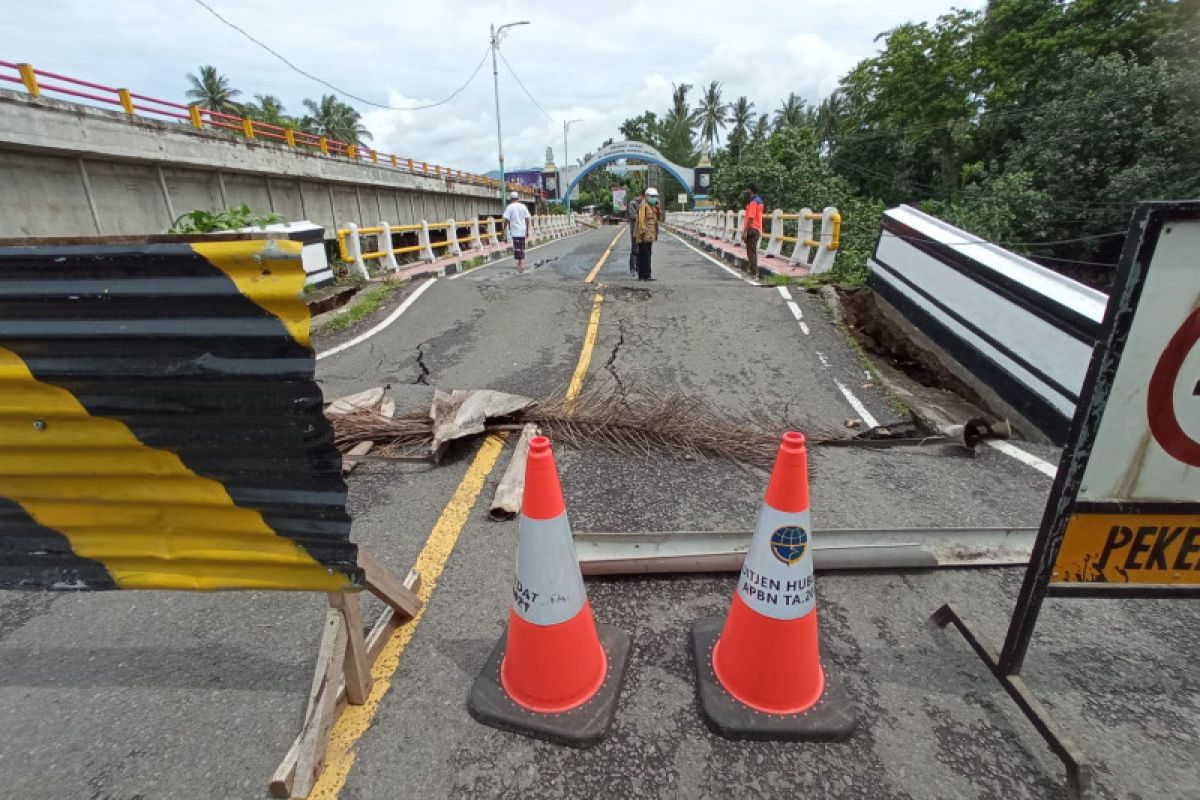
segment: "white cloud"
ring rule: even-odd
[[[569,132],[572,160],[618,134],[617,125],[649,108],[661,114],[669,104],[673,80],[701,86],[719,80],[729,101],[745,93],[761,112],[770,112],[793,90],[812,103],[827,95],[850,66],[876,49],[876,34],[908,20],[930,19],[949,10],[952,0],[914,0],[901,6],[889,0],[817,1],[802,7],[780,0],[762,0],[749,12],[734,3],[696,0],[666,0],[633,6],[602,7],[547,0],[427,3],[362,0],[346,8],[323,0],[292,0],[283,12],[276,0],[206,0],[222,14],[310,72],[361,97],[403,107],[436,101],[459,87],[487,49],[489,23],[526,19],[533,24],[511,29],[502,44],[504,55],[554,121],[548,120],[527,98],[502,63],[499,68],[507,166],[541,166],[547,145],[562,158],[562,120],[581,119]],[[186,73],[212,62],[250,99],[256,94],[277,94],[293,114],[302,112],[302,99],[332,91],[296,73],[188,0],[44,0],[0,19],[0,58],[173,100],[183,100]],[[496,168],[495,116],[490,59],[467,90],[446,106],[426,111],[387,111],[356,102],[379,150],[477,172]]]

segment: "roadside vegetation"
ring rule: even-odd
[[[621,137],[650,143],[675,163],[694,164],[702,152],[710,155],[715,168],[713,195],[723,208],[741,207],[746,182],[756,182],[768,209],[837,206],[844,220],[834,279],[849,284],[863,281],[882,210],[905,202],[1086,282],[1105,287],[1114,273],[1131,210],[1138,201],[1200,196],[1200,127],[1194,120],[1200,96],[1200,5],[1163,0],[993,0],[981,11],[954,10],[932,22],[910,23],[880,34],[880,51],[851,68],[830,96],[812,101],[792,93],[774,109],[760,107],[748,96],[727,101],[718,82],[708,83],[693,106],[690,83],[676,84],[671,106],[663,113],[649,110],[619,126]],[[613,183],[640,189],[640,174],[625,178],[599,170],[585,178],[579,204],[595,203],[603,213]],[[652,177],[672,209],[678,187],[668,175]]]
[[[210,110],[243,117],[348,143],[363,144],[373,137],[361,122],[361,114],[350,105],[340,101],[336,95],[324,95],[318,100],[304,99],[303,104],[307,113],[300,116],[289,115],[280,100],[272,95],[256,94],[253,102],[241,102],[242,91],[233,87],[229,77],[222,75],[213,65],[203,65],[193,74],[186,75],[190,87],[185,94],[188,100]]]
[[[340,312],[321,325],[319,332],[323,334],[336,333],[347,329],[366,318],[380,308],[389,296],[401,286],[399,282],[387,281],[362,292],[346,310]]]

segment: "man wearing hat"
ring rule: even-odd
[[[513,256],[517,265],[518,273],[524,273],[525,250],[528,222],[530,215],[528,208],[520,201],[518,192],[513,191],[509,194],[510,202],[505,211],[503,217],[513,249]]]
[[[657,240],[658,232],[658,223],[660,218],[658,190],[650,186],[646,191],[644,200],[638,210],[635,234],[635,241],[637,245],[636,261],[639,281],[652,281],[656,279],[651,276],[651,264],[652,244]]]

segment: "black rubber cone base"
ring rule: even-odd
[[[737,740],[844,741],[852,735],[857,725],[854,709],[836,676],[826,667],[824,692],[816,704],[803,712],[790,715],[777,715],[759,711],[740,702],[727,692],[717,679],[712,666],[713,649],[723,629],[724,619],[712,617],[699,620],[692,626],[691,641],[698,679],[698,693],[702,716],[714,732],[726,738]]]
[[[597,623],[598,636],[607,659],[607,670],[603,684],[594,696],[579,706],[564,712],[548,714],[531,711],[517,704],[507,695],[500,681],[500,668],[506,648],[507,632],[500,639],[473,685],[468,700],[468,710],[478,722],[504,730],[573,747],[587,747],[598,743],[605,735],[613,720],[631,649],[631,641],[628,634],[612,626]]]

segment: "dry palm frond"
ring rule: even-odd
[[[701,399],[676,393],[646,392],[632,396],[618,387],[590,388],[571,401],[559,393],[508,416],[489,419],[487,431],[517,428],[528,423],[537,424],[554,442],[578,448],[597,446],[622,454],[648,456],[655,452],[722,458],[766,469],[772,466],[782,431],[795,427],[825,438],[830,432],[764,420],[740,419],[715,411]],[[374,441],[384,454],[424,449],[426,453],[433,439],[433,426],[427,411],[415,411],[389,419],[369,410],[333,418],[336,445],[344,452],[359,441]]]

